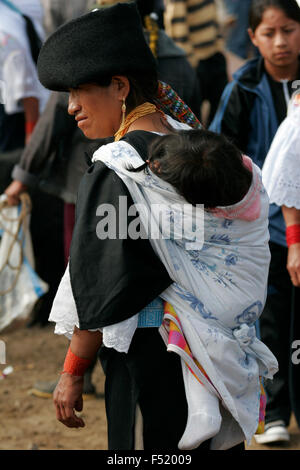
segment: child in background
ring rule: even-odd
[[[291,94],[294,92],[294,81],[300,78],[299,64],[300,36],[300,9],[296,0],[253,0],[250,12],[250,23],[249,34],[253,43],[259,50],[261,56],[249,61],[234,74],[234,79],[225,89],[217,112],[210,129],[217,132],[222,132],[228,137],[261,168],[279,126],[286,116]],[[266,383],[266,389],[268,398],[266,414],[266,433],[258,437],[257,441],[263,444],[271,442],[289,440],[289,435],[286,428],[289,424],[292,410],[298,416],[297,403],[290,403],[290,387],[289,364],[291,312],[293,307],[292,292],[292,284],[286,268],[287,250],[285,234],[285,225],[281,207],[275,204],[270,204],[269,220],[271,260],[268,287],[268,295],[265,308],[260,320],[260,329],[261,339],[268,345],[279,361],[279,372],[275,377],[273,383]]]

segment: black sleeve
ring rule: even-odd
[[[250,124],[250,116],[255,97],[254,93],[247,92],[241,88],[237,83],[233,88],[226,106],[221,123],[221,132],[244,153],[246,152],[248,146],[248,142],[251,125]]]
[[[67,111],[68,101],[68,93],[59,93],[53,92],[50,97],[43,113],[40,117],[36,125],[30,140],[28,144],[25,148],[20,160],[18,167],[25,172],[35,175],[38,175],[45,167],[52,155],[56,153],[60,144],[71,136],[76,128],[76,123],[73,117],[69,115]]]
[[[96,162],[85,174],[80,184],[76,212],[76,221],[72,241],[70,255],[70,276],[73,293],[78,312],[80,329],[88,329],[99,328],[125,320],[139,312],[167,288],[172,282],[164,266],[156,255],[147,239],[122,239],[118,236],[119,204],[119,197],[125,195],[128,209],[133,203],[132,199],[125,185],[115,172],[109,169],[101,162]],[[115,208],[117,224],[117,239],[99,239],[96,232],[97,225],[101,219],[96,213],[97,209],[102,204],[110,204]],[[137,217],[128,217],[128,225]]]

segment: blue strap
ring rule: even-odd
[[[139,313],[138,322],[138,328],[153,327],[160,327],[162,323],[163,319],[164,311],[164,304],[162,299],[159,297],[155,299],[148,305]]]
[[[1,2],[7,6],[9,8],[19,14],[23,16],[23,13],[12,3],[8,0],[0,0],[0,2]]]

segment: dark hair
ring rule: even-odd
[[[146,101],[153,103],[157,95],[158,87],[158,78],[156,74],[151,75],[147,74],[136,74],[134,75],[127,75],[130,85],[130,91],[126,101],[127,105],[127,109],[130,111],[139,105]]]
[[[163,180],[169,182],[186,201],[194,205],[201,204],[210,209],[220,206],[227,206],[232,205],[242,200],[251,185],[252,173],[244,166],[241,152],[223,136],[207,130],[188,130],[160,136],[151,145],[149,151],[149,164],[152,171]]]
[[[287,17],[299,23],[300,23],[300,8],[296,0],[253,0],[250,8],[249,17],[249,25],[254,33],[255,31],[262,21],[264,12],[269,8],[277,8],[283,11]]]
[[[147,101],[153,103],[156,97],[158,88],[158,79],[157,74],[153,72],[152,74],[139,73],[133,74],[128,74],[116,73],[116,75],[123,75],[127,77],[129,81],[130,85],[130,90],[126,100],[127,114],[134,109],[134,108]],[[101,77],[96,83],[100,86],[109,86],[112,80],[112,76],[107,77]]]

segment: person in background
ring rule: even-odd
[[[223,0],[226,8],[226,13],[233,19],[232,24],[228,28],[226,40],[226,49],[227,49],[234,54],[243,59],[248,59],[252,49],[255,50],[249,36],[248,32],[249,24],[249,13],[252,0]]]
[[[43,18],[43,9],[39,0],[30,0],[26,2],[19,0],[0,0],[0,28],[2,40],[0,51],[1,65],[0,73],[5,89],[5,101],[0,110],[0,144],[2,153],[0,157],[1,175],[1,192],[4,192],[11,182],[11,171],[23,150],[29,143],[40,116],[46,107],[50,94],[40,83],[37,76],[36,63],[40,47],[44,39]],[[32,201],[32,215],[30,221],[30,227],[35,258],[35,268],[40,277],[48,283],[49,291],[39,299],[34,308],[34,312],[49,311],[52,300],[64,267],[60,255],[63,246],[60,241],[61,225],[61,204],[59,200],[37,190],[30,190],[30,194]],[[12,182],[14,190],[18,190],[20,186],[18,182]]]
[[[3,152],[21,148],[28,142],[35,125],[49,98],[49,93],[40,83],[37,76],[36,65],[38,50],[44,38],[43,24],[43,10],[39,0],[31,0],[25,3],[19,0],[0,0],[0,76],[3,102],[0,103],[0,151]]]
[[[30,0],[26,2],[19,0],[1,0],[0,5],[0,74],[1,84],[4,88],[4,103],[0,105],[0,146],[1,150],[0,159],[0,192],[4,192],[11,181],[11,172],[14,165],[18,160],[25,146],[29,143],[35,127],[48,101],[50,94],[40,83],[37,76],[36,63],[40,47],[44,39],[43,20],[43,9],[39,0]],[[35,268],[40,277],[49,284],[49,291],[41,297],[34,307],[34,311],[50,310],[51,296],[57,287],[63,268],[60,262],[60,251],[62,247],[59,236],[62,227],[60,223],[61,207],[60,201],[39,191],[30,191],[32,202],[32,216],[30,220],[30,227],[35,258]],[[20,185],[15,182],[15,190]]]
[[[293,285],[293,293],[294,299],[291,320],[287,322],[286,315],[274,315],[268,322],[265,328],[269,333],[270,341],[275,342],[275,348],[278,348],[278,343],[282,342],[285,348],[289,348],[289,365],[290,391],[293,408],[298,423],[300,422],[299,399],[300,383],[298,370],[299,366],[299,359],[294,360],[293,355],[294,350],[298,345],[300,326],[299,318],[300,300],[300,178],[299,170],[300,166],[300,95],[298,90],[292,99],[288,115],[282,123],[275,136],[263,167],[262,172],[263,181],[270,198],[270,202],[279,206],[282,210],[286,228],[287,256],[285,261],[288,274]],[[269,431],[270,439],[276,432],[276,428],[272,427]],[[289,346],[286,342],[286,337],[289,337]],[[290,334],[288,330],[290,322]]]
[[[191,64],[196,71],[199,82],[201,97],[201,102],[208,101],[210,105],[209,114],[206,125],[210,123],[217,109],[221,95],[228,82],[227,66],[224,54],[224,43],[221,37],[217,11],[217,6],[214,0],[200,0],[196,1],[188,0],[165,0],[165,11],[164,15],[165,29],[166,33],[171,37],[178,46],[184,49]]]
[[[300,8],[295,0],[253,0],[250,11],[250,24],[249,35],[254,45],[259,49],[261,56],[249,61],[234,74],[234,79],[224,90],[217,113],[209,129],[223,133],[228,137],[261,168],[280,124],[286,117],[294,82],[300,78],[299,58],[300,42]],[[290,360],[290,338],[291,312],[294,306],[292,294],[292,284],[286,268],[287,248],[285,233],[285,224],[281,208],[275,204],[271,204],[269,214],[270,245],[271,259],[266,306],[259,322],[260,332],[262,341],[267,344],[278,359],[279,371],[271,384],[266,383],[266,390],[268,399],[266,411],[266,432],[256,438],[259,443],[289,440],[288,427],[292,410],[299,406],[296,401],[290,402],[290,376],[289,372]],[[278,326],[281,318],[285,318],[282,327]]]
[[[74,0],[70,1],[60,0],[40,0],[44,8],[44,26],[47,38],[51,34],[60,26],[64,23],[78,17],[83,14],[86,13],[96,6],[96,0]]]

